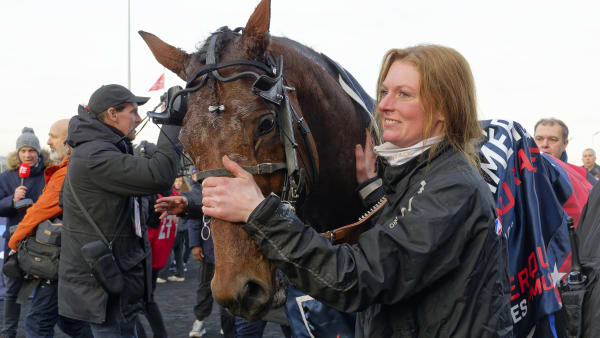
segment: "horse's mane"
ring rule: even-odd
[[[214,36],[218,36],[215,40],[215,55],[217,59],[219,59],[225,47],[233,40],[241,36],[243,28],[241,27],[231,30],[228,26],[224,26],[210,34],[208,38],[201,42],[198,46],[195,55],[196,60],[202,64],[206,64],[206,58],[208,47],[208,41]],[[270,40],[279,42],[286,47],[297,50],[299,53],[307,56],[321,67],[325,71],[334,77],[335,72],[323,59],[320,54],[311,48],[297,41],[284,37],[277,37],[269,35]],[[256,61],[265,61],[267,60],[261,59]]]

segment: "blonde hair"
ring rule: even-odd
[[[179,188],[178,193],[185,193],[191,191],[191,188],[185,176],[180,176],[175,179],[181,179],[182,183],[182,185],[180,189]]]
[[[377,84],[377,103],[381,103],[382,97],[380,89],[392,64],[399,60],[411,63],[418,70],[420,77],[419,97],[425,116],[425,130],[423,131],[424,139],[431,137],[434,116],[438,111],[443,117],[443,138],[451,147],[465,155],[472,165],[477,168],[479,162],[475,147],[482,137],[482,131],[479,125],[477,117],[476,98],[474,81],[469,64],[463,56],[454,49],[437,45],[419,45],[403,49],[391,49],[384,56]],[[439,142],[431,148],[430,159],[439,151]],[[377,122],[381,123],[379,110],[377,110]]]

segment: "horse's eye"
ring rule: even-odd
[[[262,117],[259,122],[257,127],[255,133],[257,137],[263,136],[269,133],[274,129],[275,123],[274,116],[270,114]]]

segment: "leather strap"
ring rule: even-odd
[[[83,206],[81,202],[75,192],[73,188],[69,178],[67,178],[67,182],[70,190],[77,204],[84,214],[84,215],[90,224],[92,224],[95,229],[100,236],[104,243],[112,250],[112,241],[109,242],[107,238],[93,219],[89,214],[88,212]],[[115,235],[114,238],[116,238],[118,233],[120,232],[120,228]]]
[[[332,244],[336,244],[345,243],[352,244],[357,243],[360,235],[365,231],[369,229],[368,223],[365,222],[369,219],[380,210],[381,210],[388,200],[384,197],[368,212],[360,218],[357,222],[334,229],[321,234],[328,239],[329,239]]]
[[[286,164],[281,162],[276,163],[261,163],[257,165],[253,166],[242,166],[243,169],[247,171],[253,175],[270,174],[280,170],[286,169]],[[199,182],[204,179],[208,177],[234,177],[228,170],[224,168],[208,170],[201,171],[197,173],[197,181]]]

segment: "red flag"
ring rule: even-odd
[[[157,90],[164,89],[164,73],[163,73],[152,86],[148,91],[152,91]]]

